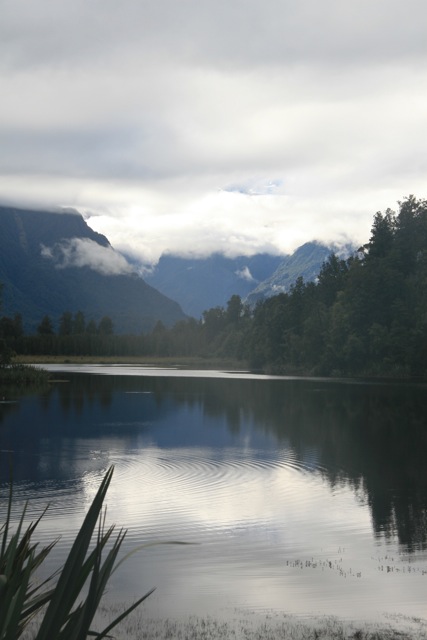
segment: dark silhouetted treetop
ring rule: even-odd
[[[37,328],[37,333],[42,336],[45,335],[54,335],[54,331],[53,324],[49,316],[45,315],[42,319],[40,323]]]
[[[100,321],[98,327],[98,332],[100,335],[109,336],[113,334],[113,323],[110,317],[106,316],[104,316]]]

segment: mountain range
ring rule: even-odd
[[[205,310],[218,306],[225,307],[231,296],[237,294],[251,307],[259,300],[289,289],[300,275],[307,281],[314,280],[331,249],[316,242],[309,242],[301,246],[291,255],[260,254],[230,258],[218,253],[202,258],[188,258],[166,254],[162,255],[157,265],[148,269],[113,249],[107,238],[91,229],[77,211],[48,212],[0,206],[0,282],[3,286],[0,311],[2,315],[11,316],[21,313],[26,332],[34,332],[44,315],[48,315],[56,327],[63,312],[83,311],[86,320],[98,321],[104,316],[110,316],[116,333],[138,333],[150,331],[159,320],[167,327],[188,316],[200,318]]]

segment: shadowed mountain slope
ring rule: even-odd
[[[99,321],[105,315],[112,319],[115,331],[119,333],[149,331],[159,319],[168,327],[186,316],[179,305],[149,285],[134,272],[123,256],[112,248],[106,237],[93,231],[86,223],[81,215],[73,211],[55,213],[44,211],[36,211],[0,206],[0,281],[3,285],[1,314],[9,317],[17,313],[22,314],[25,329],[30,332],[34,331],[44,315],[49,315],[55,325],[64,311],[76,312],[81,309],[87,320]]]

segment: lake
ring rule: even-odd
[[[13,456],[16,504],[20,506],[29,498],[32,519],[50,503],[37,537],[44,543],[62,534],[49,562],[52,567],[60,563],[108,466],[116,465],[107,500],[107,521],[128,528],[124,551],[148,542],[180,541],[194,543],[186,546],[158,545],[136,552],[113,578],[106,597],[112,601],[130,600],[153,587],[158,587],[146,603],[152,615],[234,615],[236,611],[283,613],[300,616],[335,615],[348,620],[384,620],[397,616],[427,618],[427,384],[271,377],[234,372],[191,371],[120,365],[47,365],[53,379],[47,392],[10,398],[6,394],[0,405],[0,508],[5,511],[8,479],[8,457]]]

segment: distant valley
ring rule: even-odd
[[[243,299],[261,282],[272,275],[280,264],[282,257],[268,254],[259,254],[249,257],[244,256],[229,258],[219,253],[215,253],[205,258],[187,258],[170,255],[163,255],[152,271],[144,275],[147,282],[166,295],[174,298],[179,301],[184,311],[189,315],[197,318],[201,317],[203,311],[218,306],[224,307],[232,295],[237,294]]]
[[[239,295],[243,301],[252,306],[258,301],[288,290],[301,275],[306,281],[313,281],[318,274],[323,263],[333,249],[316,242],[307,242],[290,255],[257,254],[253,256],[241,256],[229,258],[217,253],[205,258],[186,258],[164,254],[152,271],[144,275],[147,282],[169,297],[176,299],[187,314],[199,318],[205,310],[218,306],[224,307],[233,294]]]

